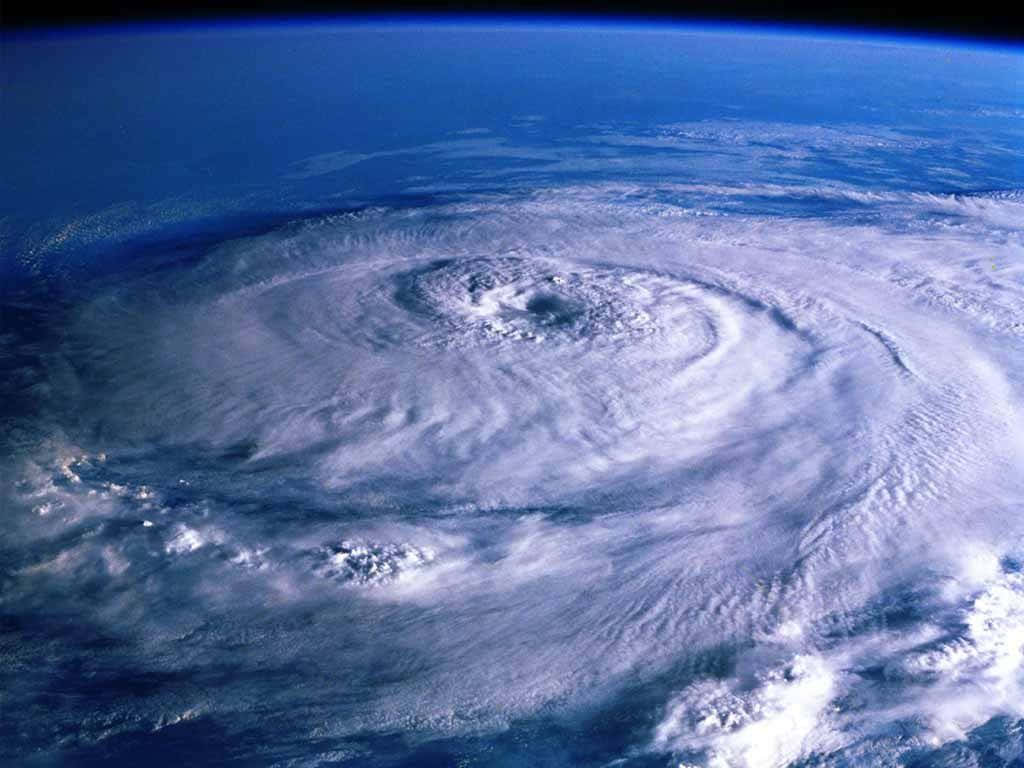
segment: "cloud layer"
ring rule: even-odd
[[[56,663],[37,667],[23,642],[7,652],[8,700],[17,702],[19,743],[49,754],[214,722],[225,740],[262,733],[273,760],[284,760],[295,744],[323,744],[323,762],[386,754],[381,740],[398,733],[406,750],[437,739],[477,739],[553,720],[581,729],[644,690],[643,713],[601,759],[666,753],[693,766],[779,766],[814,757],[840,766],[967,744],[974,730],[1022,717],[1024,414],[1022,408],[1024,211],[1018,196],[873,195],[839,187],[640,187],[595,185],[315,218],[221,244],[202,259],[109,285],[67,311],[63,333],[34,362],[46,371],[22,446],[11,464],[13,524],[5,549],[4,611],[13,617],[53,616],[31,630]],[[830,202],[828,217],[743,213],[743,201],[783,196]],[[43,695],[60,684],[75,692],[59,701]]]

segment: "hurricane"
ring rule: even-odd
[[[4,294],[2,414],[2,740],[29,764],[136,764],[168,750],[187,764],[348,765],[840,766],[1019,765],[1024,742],[1024,193],[1013,187],[956,190],[856,184],[816,177],[735,179],[573,178],[427,190],[404,198],[292,211],[244,227],[224,223],[183,248],[143,244],[115,267],[82,269],[70,256],[121,237],[102,220],[82,220],[65,234],[80,250],[35,230],[14,239],[32,287]],[[727,143],[747,161],[762,140],[809,152],[890,151],[917,138],[866,141],[761,124],[742,136],[707,123],[661,130],[662,141]],[[339,174],[366,157],[306,160],[290,173]],[[441,154],[494,154],[456,141]]]

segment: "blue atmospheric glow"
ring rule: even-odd
[[[321,15],[315,14],[215,18],[152,21],[84,23],[76,26],[50,27],[43,25],[26,29],[3,30],[0,34],[14,40],[105,34],[194,34],[268,30],[324,30],[332,28],[418,27],[516,29],[528,31],[540,28],[584,31],[595,30],[642,32],[799,37],[811,40],[842,40],[904,46],[918,45],[1022,52],[1022,43],[971,34],[956,35],[909,28],[902,30],[884,29],[870,24],[852,25],[805,22],[787,22],[720,20],[708,17],[596,14],[433,14],[389,13],[372,14]]]

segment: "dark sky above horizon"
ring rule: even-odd
[[[5,28],[62,27],[137,21],[221,20],[316,16],[383,14],[437,14],[449,17],[470,14],[526,16],[539,15],[572,15],[647,18],[653,19],[769,23],[836,27],[1017,42],[1024,41],[1024,28],[1012,18],[1008,5],[989,0],[940,9],[909,1],[813,3],[808,0],[681,0],[675,3],[664,0],[590,0],[461,0],[445,3],[434,0],[301,0],[289,2],[282,0],[150,0],[144,3],[130,0],[99,0],[73,5],[56,0],[6,0],[0,10],[0,20]]]

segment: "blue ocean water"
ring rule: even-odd
[[[1024,756],[1024,99],[1022,51],[953,41],[897,39],[789,30],[415,20],[110,30],[4,39],[0,243],[0,648],[0,756],[22,765],[345,765],[1012,766]]]

